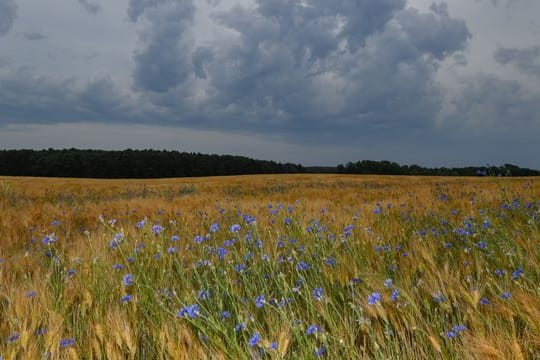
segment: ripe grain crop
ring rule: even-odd
[[[103,180],[16,178],[0,177],[0,355],[2,359],[300,359],[309,358],[350,359],[540,359],[540,181],[535,179],[406,177],[317,175],[277,175],[153,180]]]

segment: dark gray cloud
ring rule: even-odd
[[[78,0],[78,1],[85,11],[87,11],[89,14],[96,15],[101,11],[101,6],[97,3],[91,0]]]
[[[30,68],[21,68],[7,75],[0,77],[0,108],[3,112],[0,116],[0,124],[45,124],[67,122],[82,122],[87,121],[110,122],[121,122],[136,118],[132,109],[133,104],[129,103],[129,97],[122,95],[109,78],[96,79],[80,85],[73,79],[59,81],[52,78],[35,74]]]
[[[129,17],[131,21],[136,22],[138,19],[147,9],[156,7],[160,5],[169,2],[173,2],[170,0],[129,0],[127,12]]]
[[[444,115],[447,127],[455,132],[463,134],[471,133],[476,136],[500,136],[508,139],[522,136],[526,137],[531,135],[536,136],[540,130],[540,93],[536,90],[529,89],[518,81],[501,79],[496,76],[487,74],[478,74],[473,76],[462,79],[459,87],[448,96],[449,107]]]
[[[136,52],[135,59],[134,82],[136,89],[144,91],[165,92],[171,88],[181,85],[193,71],[193,62],[191,56],[192,48],[191,39],[189,35],[189,28],[192,24],[195,8],[191,0],[172,0],[168,1],[158,0],[152,2],[148,1],[132,0],[128,11],[131,20],[136,21],[143,15],[149,26],[142,31],[141,36],[144,48]]]
[[[17,6],[15,0],[0,0],[0,36],[4,35],[10,30],[17,15]]]
[[[232,30],[235,35],[224,41],[201,47],[193,41],[187,28],[193,22],[194,10],[190,2],[172,2],[163,1],[131,1],[129,14],[132,20],[144,16],[148,25],[141,33],[146,48],[135,55],[135,85],[165,116],[163,121],[179,125],[227,130],[278,133],[296,138],[300,141],[332,141],[371,136],[374,132],[394,136],[429,126],[441,107],[441,92],[435,81],[438,62],[465,47],[470,35],[465,23],[450,16],[444,6],[434,7],[428,14],[406,7],[403,0],[347,2],[311,1],[308,6],[301,1],[258,0],[255,6],[237,6],[213,15],[214,21],[225,30]],[[400,108],[399,117],[394,111]]]
[[[193,63],[193,69],[196,76],[202,79],[207,79],[206,68],[205,70],[206,65],[212,61],[214,53],[210,48],[206,47],[198,47],[193,53],[192,59]]]
[[[434,119],[442,109],[443,93],[435,78],[440,62],[466,47],[470,34],[464,22],[451,17],[444,5],[433,6],[428,13],[405,7],[405,0],[363,1],[356,2],[342,1],[330,2],[314,0],[307,5],[299,0],[258,0],[254,6],[237,6],[212,14],[213,25],[229,36],[214,42],[199,43],[193,31],[196,8],[192,0],[130,0],[127,16],[139,26],[139,46],[134,55],[133,83],[135,92],[130,99],[116,92],[111,80],[91,82],[83,86],[64,81],[46,81],[21,74],[3,80],[4,99],[13,98],[1,106],[20,119],[30,121],[47,108],[57,121],[85,120],[105,118],[109,121],[127,121],[138,122],[148,118],[153,123],[224,131],[275,134],[307,143],[355,142],[374,136],[394,138],[431,131]],[[33,81],[41,83],[26,96],[23,91],[14,92],[17,83],[26,90]],[[38,122],[53,121],[51,117],[39,117]],[[133,110],[123,113],[129,103],[133,104]]]
[[[494,57],[497,62],[504,65],[510,64],[526,74],[540,77],[540,46],[532,46],[534,47],[522,48],[499,48],[495,53]]]
[[[23,35],[23,36],[26,40],[33,41],[37,41],[46,39],[46,36],[43,34],[39,32],[32,31],[30,32],[25,32]]]
[[[509,6],[515,3],[518,3],[523,0],[488,0],[489,2],[495,6],[501,5],[505,4],[503,5]],[[482,0],[478,0],[476,1],[480,1]]]
[[[419,52],[430,54],[440,60],[455,52],[464,48],[471,35],[464,21],[459,19],[455,19],[449,16],[446,4],[432,5],[432,14],[422,14],[412,8],[407,9],[403,11],[398,15],[397,19],[407,34],[411,43],[417,48]]]

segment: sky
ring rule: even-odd
[[[237,155],[308,165],[330,165],[366,159],[432,166],[461,166],[510,163],[540,170],[540,18],[540,0],[457,0],[434,2],[427,0],[77,0],[0,0],[0,149],[91,148],[107,149],[148,148]]]

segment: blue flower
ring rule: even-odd
[[[265,302],[265,297],[262,293],[255,298],[255,306],[258,308],[262,308],[264,306]]]
[[[251,347],[258,345],[260,340],[260,335],[257,333],[253,333],[253,334],[250,338],[248,342],[248,345]]]
[[[467,328],[465,325],[461,324],[457,325],[456,325],[451,329],[456,333],[462,332],[468,329]]]
[[[380,293],[376,292],[372,292],[368,297],[368,304],[370,305],[374,305],[379,302],[380,302],[381,298],[381,297]]]
[[[127,294],[126,294],[122,296],[120,300],[121,303],[125,303],[131,301],[132,297],[131,295]]]
[[[196,235],[193,240],[196,244],[199,244],[209,239],[208,237],[204,237],[199,235]]]
[[[384,282],[384,286],[387,288],[388,288],[392,287],[393,283],[392,279],[391,278],[387,278]]]
[[[374,207],[372,211],[373,214],[380,214],[381,212],[381,210],[380,205],[379,207],[378,205]]]
[[[494,272],[495,275],[498,276],[503,276],[505,272],[503,271],[505,270],[500,269],[496,269]]]
[[[119,241],[115,239],[113,239],[109,241],[109,249],[112,250],[118,247],[119,245]]]
[[[234,331],[237,332],[244,330],[246,326],[245,323],[240,323],[236,325],[235,324]]]
[[[256,218],[253,216],[247,214],[243,214],[243,219],[246,224],[249,225],[255,222],[256,222]]]
[[[56,241],[56,237],[52,234],[48,235],[45,235],[43,239],[42,240],[42,244],[45,245],[50,245],[50,244],[55,242]]]
[[[330,266],[334,266],[336,263],[335,259],[331,257],[328,257],[324,259],[324,261],[325,265]]]
[[[517,279],[522,275],[523,271],[521,267],[517,268],[512,274],[512,279],[516,280]]]
[[[500,296],[500,298],[505,300],[510,298],[511,296],[511,295],[509,291],[507,291],[503,292]]]
[[[244,271],[246,269],[246,265],[244,264],[236,264],[234,267],[235,271],[240,272]]]
[[[314,334],[319,333],[321,332],[321,328],[317,325],[313,324],[306,329],[306,335],[310,335]]]
[[[479,304],[483,305],[487,305],[491,303],[490,302],[488,298],[484,297],[483,297],[479,300]]]
[[[354,225],[348,225],[345,229],[344,228],[343,237],[346,238],[350,237],[353,229],[354,229]]]
[[[297,271],[302,271],[309,270],[310,266],[306,262],[300,261],[296,264],[296,267],[295,267]]]
[[[220,260],[223,260],[227,252],[223,247],[216,247],[215,252]]]
[[[73,346],[75,343],[75,342],[74,338],[63,338],[65,339],[60,339],[60,341],[59,343],[61,348],[64,348]]]
[[[177,241],[181,238],[177,235],[172,235],[170,239],[170,240],[174,242],[175,241]]]
[[[230,315],[229,311],[223,311],[222,313],[221,311],[220,318],[223,319],[227,319],[231,316]]]
[[[123,269],[125,267],[121,264],[113,264],[112,267],[113,269],[118,271],[119,270]]]
[[[315,300],[321,300],[324,296],[324,292],[322,288],[321,287],[317,287],[312,291],[312,295]]]
[[[40,336],[45,334],[47,332],[46,328],[38,328],[37,330],[36,328],[35,334],[36,336]]]
[[[390,301],[394,302],[398,297],[399,294],[397,289],[393,289],[393,290],[390,297]]]
[[[194,304],[187,306],[182,307],[177,313],[177,317],[180,318],[186,316],[191,319],[195,319],[200,313],[198,304],[194,303]]]
[[[129,286],[133,284],[134,278],[132,274],[126,274],[123,276],[122,283],[125,286]]]
[[[476,246],[482,250],[485,250],[487,247],[487,243],[483,241],[479,241],[475,243]]]
[[[177,253],[178,251],[177,247],[168,247],[167,252],[169,254]]]
[[[276,350],[278,347],[278,343],[275,341],[272,342],[268,345],[268,349],[271,350]]]
[[[315,349],[314,351],[314,355],[317,359],[318,358],[322,356],[326,353],[326,350],[324,346],[322,346],[320,347]]]
[[[219,229],[219,224],[217,222],[213,222],[215,223],[211,224],[209,231],[211,233],[216,233]]]
[[[454,331],[450,330],[451,331],[447,331],[445,334],[446,337],[450,339],[455,338],[456,334]]]
[[[241,228],[239,224],[234,224],[229,228],[231,229],[229,229],[231,233],[237,233],[239,232]]]
[[[200,290],[198,294],[199,301],[200,300],[207,300],[205,299],[209,298],[209,291],[207,290]]]
[[[164,227],[160,225],[153,225],[152,229],[152,233],[155,235],[156,235],[160,233],[164,230]]]
[[[12,343],[16,341],[20,338],[20,334],[18,333],[14,333],[4,340],[7,342],[5,343]]]
[[[36,295],[37,294],[36,291],[30,290],[32,291],[27,291],[25,294],[26,297],[29,298],[34,298]]]

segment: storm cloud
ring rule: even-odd
[[[83,8],[84,10],[93,15],[94,15],[98,14],[101,10],[101,6],[95,2],[94,2],[91,0],[78,0],[78,1]]]
[[[529,28],[522,23],[503,34],[491,35],[490,10],[498,21],[534,13],[538,3],[529,0],[493,2],[489,0],[432,3],[428,0],[205,0],[128,0],[101,3],[95,0],[51,0],[57,7],[66,9],[66,14],[42,16],[39,6],[30,0],[0,0],[0,45],[5,51],[0,54],[0,130],[16,126],[59,126],[72,123],[75,127],[132,125],[172,129],[211,134],[212,140],[222,133],[224,139],[262,138],[268,153],[271,141],[306,149],[306,163],[316,147],[326,148],[338,161],[355,160],[364,153],[375,159],[378,154],[399,161],[402,147],[407,147],[412,161],[434,163],[429,154],[447,160],[448,149],[464,140],[461,149],[472,149],[486,139],[486,149],[502,154],[496,143],[512,135],[513,139],[525,139],[540,128],[540,87],[531,80],[540,77],[540,49],[532,34],[540,29],[531,16]],[[474,22],[480,13],[485,21]]]
[[[458,128],[464,133],[472,132],[481,135],[500,136],[507,138],[512,135],[530,135],[540,132],[540,94],[515,80],[504,80],[492,75],[484,74],[479,74],[473,77],[462,79],[460,87],[450,95],[447,100],[451,105],[446,114],[448,125],[454,129]]]
[[[4,35],[10,30],[17,15],[17,6],[15,0],[0,0],[0,36]]]
[[[427,14],[407,7],[404,0],[314,2],[262,0],[250,5],[236,7],[211,13],[212,24],[230,35],[215,42],[201,46],[189,28],[194,18],[195,8],[191,2],[147,1],[130,1],[128,13],[132,21],[146,20],[140,36],[145,49],[135,54],[134,86],[165,115],[164,121],[184,125],[227,130],[260,131],[293,135],[301,141],[330,141],[347,136],[356,136],[373,131],[392,132],[393,123],[411,130],[428,125],[440,108],[441,92],[435,80],[438,63],[466,46],[470,33],[462,20],[452,18],[444,6],[434,7]],[[396,117],[395,108],[400,108],[400,116]]]
[[[510,64],[518,68],[518,69],[526,74],[540,77],[540,46],[532,46],[534,47],[522,48],[521,49],[515,48],[499,48],[494,55],[496,61],[504,65]]]
[[[23,37],[28,40],[31,41],[37,41],[46,39],[46,36],[43,34],[39,32],[31,31],[33,32],[27,32],[23,34]]]
[[[61,81],[42,75],[35,74],[29,68],[22,68],[8,75],[0,77],[0,108],[2,112],[1,118],[3,124],[45,124],[69,122],[120,122],[136,119],[136,112],[132,112],[133,105],[129,101],[129,97],[121,94],[109,78],[96,79],[84,84],[78,84],[73,78]]]
[[[170,89],[183,84],[193,70],[191,58],[191,39],[189,35],[189,28],[192,24],[195,11],[195,6],[191,0],[149,1],[131,0],[128,12],[132,21],[138,21],[141,16],[148,24],[141,34],[142,50],[136,51],[135,58],[134,82],[137,90],[156,92],[165,92]]]

